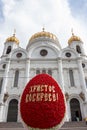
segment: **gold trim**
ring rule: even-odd
[[[75,35],[74,36],[73,30],[72,28],[71,33],[72,31],[72,35],[68,41],[69,46],[73,41],[78,41],[82,42],[83,41],[79,38],[81,37],[79,37]]]
[[[19,40],[15,37],[16,30],[14,28],[14,32],[13,36],[7,38],[6,41],[7,42],[17,42],[15,43],[19,44]]]
[[[41,32],[36,33],[33,35],[31,37],[29,41],[31,41],[37,38],[42,37],[47,37],[54,40],[58,40],[57,39],[56,35],[52,34],[53,33],[47,32],[46,33],[45,28],[43,28]]]

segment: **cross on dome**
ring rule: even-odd
[[[74,36],[73,27],[71,30],[72,36]]]
[[[44,26],[42,29],[43,33],[45,30]]]
[[[14,29],[13,37],[14,36],[16,35],[16,29]]]

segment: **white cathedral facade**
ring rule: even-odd
[[[65,95],[67,107],[66,121],[84,120],[87,116],[87,57],[84,50],[83,45],[83,43],[81,39],[73,34],[73,32],[71,37],[68,41],[67,47],[62,49],[60,44],[56,36],[53,34],[44,30],[42,31],[34,34],[30,39],[26,48],[26,49],[21,48],[19,45],[19,40],[16,38],[15,33],[12,37],[7,38],[4,44],[3,54],[1,55],[0,64],[0,122],[20,122],[20,116],[18,110],[18,105],[20,98],[22,92],[26,85],[28,81],[36,75],[40,73],[47,73],[53,77],[60,85]]]

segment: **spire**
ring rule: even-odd
[[[43,25],[42,30],[44,33],[45,29],[44,24]]]
[[[44,26],[42,29],[43,33],[45,30]]]
[[[72,36],[74,36],[73,27],[71,30]]]

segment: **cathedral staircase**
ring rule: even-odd
[[[86,121],[80,121],[78,122],[65,122],[64,125],[59,129],[62,130],[87,130],[87,126],[85,122]],[[20,123],[10,122],[6,123],[2,122],[0,124],[0,130],[27,130],[25,129],[24,129],[23,125]]]

